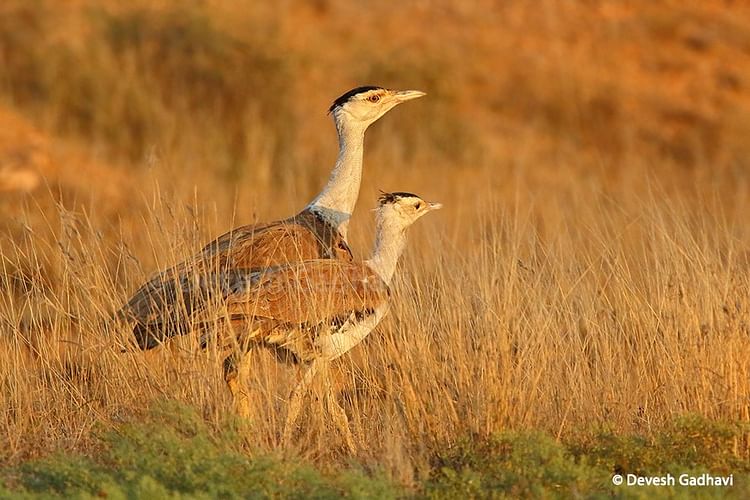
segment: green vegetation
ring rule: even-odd
[[[750,491],[747,480],[750,464],[732,454],[732,443],[747,437],[745,427],[715,423],[693,417],[676,421],[669,429],[650,438],[639,436],[617,436],[604,432],[578,437],[575,442],[559,443],[543,433],[504,433],[489,439],[467,438],[434,457],[429,477],[410,489],[386,477],[383,472],[350,462],[346,467],[317,468],[301,460],[258,454],[244,449],[240,431],[231,423],[214,430],[193,410],[174,404],[162,404],[144,418],[98,433],[97,443],[87,455],[57,454],[0,470],[4,485],[0,497],[40,498],[54,496],[85,498],[92,496],[115,498],[253,498],[264,497],[333,498],[344,496],[360,498],[426,497],[436,498],[616,496],[621,498],[658,496],[745,497]],[[691,473],[735,474],[733,488],[640,488],[611,485],[613,472],[653,475]]]
[[[31,497],[60,496],[69,497],[106,496],[112,498],[168,498],[180,496],[210,498],[264,497],[331,498],[346,494],[361,498],[374,497],[379,498],[396,496],[395,486],[376,474],[365,474],[354,467],[333,474],[325,474],[309,465],[272,456],[256,456],[252,458],[243,450],[237,430],[230,425],[218,432],[210,429],[195,412],[173,405],[164,405],[150,413],[145,422],[124,424],[113,430],[102,432],[98,438],[99,450],[90,456],[59,454],[28,462],[2,472],[6,489],[1,495],[21,494]]]
[[[746,498],[750,491],[747,481],[750,463],[739,459],[732,451],[736,442],[747,438],[747,427],[712,422],[696,417],[676,419],[664,430],[651,437],[637,436],[619,436],[604,431],[582,435],[562,445],[547,435],[539,433],[507,433],[485,440],[467,439],[435,460],[432,476],[425,489],[429,496],[436,498],[460,498],[490,496],[496,492],[511,498],[526,497],[542,497],[611,496],[627,498],[682,497],[721,498],[731,497]],[[613,486],[611,480],[614,473],[644,476],[661,476],[670,473],[676,478],[681,474],[699,475],[704,472],[716,475],[735,475],[733,488],[709,487],[702,488]]]

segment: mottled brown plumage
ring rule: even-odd
[[[221,311],[229,320],[242,343],[257,343],[281,347],[293,353],[297,359],[306,361],[320,356],[334,358],[344,353],[330,348],[329,337],[339,332],[345,324],[349,326],[387,306],[390,292],[388,286],[371,268],[364,264],[328,259],[317,259],[259,271],[234,272],[231,278],[224,280],[227,285]]]
[[[169,337],[187,333],[192,329],[197,314],[206,309],[211,303],[224,298],[220,279],[226,279],[232,271],[259,269],[312,259],[334,259],[346,262],[353,260],[348,246],[337,230],[312,211],[307,210],[294,217],[271,223],[243,226],[221,236],[209,244],[196,256],[157,275],[142,286],[118,313],[119,318],[131,324],[137,345],[144,349],[153,348]]]

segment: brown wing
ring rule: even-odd
[[[325,331],[359,320],[373,313],[387,304],[390,294],[388,286],[377,274],[364,264],[325,259],[302,262],[263,271],[248,272],[244,276],[238,273],[225,300],[226,313],[236,331],[250,340],[285,346],[302,358],[315,356],[315,342],[318,332]]]
[[[232,291],[226,298],[227,313],[231,316],[242,316],[268,319],[279,323],[298,324],[320,324],[338,317],[347,317],[353,313],[371,311],[388,301],[389,292],[388,285],[365,264],[323,259],[292,263],[287,266],[252,272],[250,277],[237,276],[245,282],[231,285]]]
[[[312,212],[305,211],[295,217],[269,224],[245,226],[226,233],[205,247],[200,255],[202,259],[212,261],[224,269],[252,269],[283,265],[304,260],[319,259],[340,259],[346,261],[352,261],[352,254],[344,239],[336,229]]]
[[[210,305],[211,300],[219,297],[215,291],[221,287],[212,281],[221,275],[226,280],[227,273],[234,269],[256,269],[313,259],[329,259],[352,261],[352,255],[348,246],[336,229],[313,213],[306,211],[292,218],[272,223],[246,226],[234,230],[221,236],[204,248],[198,255],[159,274],[143,285],[117,314],[119,319],[131,325],[138,346],[145,350],[154,347],[167,338],[189,332],[196,313],[204,310]]]

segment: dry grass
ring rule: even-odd
[[[321,2],[315,6],[233,8],[219,1],[185,9],[169,3],[124,9],[78,2],[61,8],[56,2],[7,2],[0,23],[0,85],[6,100],[48,134],[46,183],[30,195],[3,195],[0,276],[0,440],[3,460],[15,460],[58,447],[86,447],[93,425],[110,425],[160,399],[177,399],[198,408],[209,422],[218,423],[230,409],[217,353],[199,351],[190,337],[147,354],[121,354],[118,334],[101,329],[101,321],[151,273],[192,254],[205,241],[236,224],[287,215],[300,207],[321,185],[335,154],[333,130],[323,112],[334,93],[366,79],[395,87],[425,89],[430,97],[391,112],[368,135],[365,180],[351,235],[358,255],[366,255],[373,226],[368,212],[378,188],[413,191],[447,207],[416,226],[395,287],[396,304],[381,327],[334,368],[341,402],[349,413],[362,460],[383,463],[394,476],[407,483],[423,474],[434,451],[466,434],[488,435],[504,429],[542,429],[558,437],[596,424],[621,432],[652,432],[677,415],[693,412],[711,419],[750,421],[750,249],[747,142],[750,69],[747,13],[704,3],[699,6],[638,4],[639,8],[604,1],[588,7],[548,1],[543,9],[520,2],[453,10],[408,3],[397,13],[375,4],[363,15],[345,2]],[[252,377],[254,414],[247,435],[251,449],[278,447],[286,391],[296,373],[259,357]],[[340,460],[342,442],[316,401],[305,418],[298,451],[325,462]],[[748,457],[748,443],[736,443],[736,454]],[[356,30],[345,25],[347,20],[362,21]]]

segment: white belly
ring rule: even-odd
[[[330,360],[334,359],[342,355],[351,349],[363,340],[377,325],[387,312],[388,308],[388,304],[386,303],[375,309],[373,313],[355,322],[351,319],[341,328],[335,333],[317,338],[316,344],[323,356]]]

